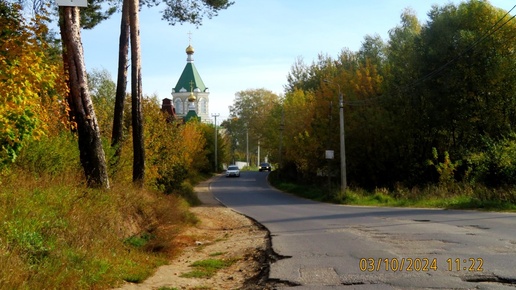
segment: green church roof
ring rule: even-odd
[[[194,89],[198,87],[202,93],[207,89],[201,78],[193,62],[188,62],[185,67],[180,78],[179,79],[174,89],[177,93],[183,88],[188,92],[192,91],[191,86],[191,81]]]
[[[191,120],[194,120],[201,121],[201,119],[196,113],[194,110],[189,110],[187,114],[184,118],[185,122],[187,122]]]

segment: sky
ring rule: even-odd
[[[209,114],[218,114],[217,123],[229,117],[229,108],[234,102],[236,93],[244,90],[264,88],[279,95],[284,94],[284,87],[287,83],[287,76],[297,59],[302,59],[308,66],[321,54],[336,58],[344,48],[358,52],[366,35],[379,35],[384,41],[388,41],[388,32],[400,24],[400,14],[407,8],[414,10],[421,23],[426,23],[428,13],[433,5],[459,4],[463,1],[437,0],[242,0],[234,0],[234,4],[211,19],[205,19],[200,27],[189,24],[170,26],[161,16],[162,9],[158,7],[151,8],[143,7],[139,15],[142,58],[142,86],[144,95],[157,95],[159,99],[171,98],[171,90],[176,84],[186,64],[186,47],[190,44],[195,48],[194,63],[204,83],[210,90]],[[115,82],[117,73],[120,14],[116,14],[91,30],[82,30],[82,39],[87,70],[107,70]],[[508,11],[516,4],[514,0],[490,0],[491,5]]]

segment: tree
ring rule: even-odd
[[[425,137],[428,131],[428,126],[425,108],[426,104],[425,92],[417,87],[419,85],[418,80],[421,74],[417,54],[420,44],[419,39],[422,27],[413,10],[407,9],[401,15],[401,24],[390,30],[387,51],[387,69],[384,75],[384,92],[386,99],[382,105],[388,113],[388,118],[391,129],[389,137],[391,149],[390,151],[391,157],[387,163],[390,168],[390,180],[395,178],[399,181],[406,181],[410,179],[417,179],[422,171],[416,166],[422,162],[417,156],[424,156],[427,147]]]
[[[123,3],[121,19],[119,45],[118,72],[116,87],[116,94],[114,108],[114,113],[112,133],[111,146],[115,148],[115,162],[120,158],[121,152],[121,144],[123,140],[123,130],[124,106],[126,94],[127,80],[128,55],[130,34],[129,17],[129,7],[128,0],[124,0]]]
[[[515,111],[516,102],[514,92],[515,84],[514,80],[516,65],[514,58],[515,41],[514,41],[516,25],[504,11],[495,8],[485,1],[470,1],[457,7],[448,5],[439,9],[435,8],[430,12],[431,20],[421,34],[421,48],[423,53],[421,59],[423,74],[438,70],[439,73],[425,81],[424,86],[432,101],[427,109],[431,117],[433,141],[440,151],[449,151],[453,156],[462,155],[465,150],[478,147],[481,143],[479,136],[489,136],[498,139],[509,133],[516,124]]]
[[[219,125],[217,125],[217,164],[218,168],[215,168],[215,126],[212,124],[200,123],[199,126],[204,136],[205,143],[204,154],[207,158],[208,162],[205,167],[199,167],[200,171],[205,174],[208,174],[212,172],[218,172],[220,169],[222,164],[225,163],[231,162],[230,158],[229,145],[229,140],[225,138],[227,134],[223,134],[219,133],[224,129]]]
[[[235,139],[242,147],[248,144],[247,140],[249,136],[249,143],[252,144],[250,148],[251,151],[257,150],[258,142],[261,142],[266,132],[265,129],[267,126],[266,122],[269,115],[275,106],[279,101],[279,96],[265,89],[248,89],[248,90],[237,92],[235,95],[235,100],[233,106],[230,107],[231,118],[235,120],[231,125],[239,125],[230,127],[231,133]],[[264,142],[264,146],[269,146],[269,142]]]
[[[195,178],[199,175],[199,172],[205,173],[210,172],[211,167],[208,161],[209,150],[213,147],[206,144],[206,132],[208,125],[193,121],[187,122],[185,125],[178,121],[167,122],[168,115],[160,110],[160,104],[157,97],[155,96],[151,98],[144,98],[143,105],[146,113],[144,117],[146,122],[145,131],[146,146],[147,166],[147,171],[145,183],[150,185],[157,186],[158,189],[166,193],[177,193],[182,194],[185,188],[183,186],[185,181],[195,182]]]
[[[132,3],[136,0],[124,0],[122,9],[121,28],[119,47],[119,59],[118,70],[117,89],[113,128],[112,142],[112,147],[116,148],[115,158],[121,155],[121,144],[123,137],[123,111],[125,99],[125,90],[127,82],[127,77],[128,43],[130,38],[131,42],[132,80],[133,145],[134,157],[133,181],[141,181],[144,177],[145,160],[144,155],[141,103],[141,73],[139,51],[139,28],[137,22],[136,24],[140,2]],[[220,10],[227,8],[234,3],[227,0],[192,1],[186,0],[165,0],[167,6],[164,11],[163,18],[167,20],[172,25],[178,23],[189,22],[196,25],[200,25],[204,16],[210,18],[217,15]],[[142,1],[141,4],[149,6],[159,5],[162,1],[152,0],[147,1]]]
[[[67,93],[66,85],[63,80],[62,65],[58,58],[53,55],[53,49],[42,35],[47,33],[47,27],[42,23],[46,20],[38,15],[32,23],[26,24],[20,7],[0,0],[0,25],[2,29],[0,36],[0,169],[15,161],[23,147],[30,141],[38,138],[52,131],[51,125],[56,123],[63,116],[65,111],[59,103],[59,98]]]
[[[107,19],[113,15],[117,10],[117,4],[115,1],[95,0],[88,0],[88,6],[80,9],[81,27],[85,29],[92,29],[101,22]],[[36,1],[38,0],[31,0]]]
[[[142,100],[141,60],[139,29],[139,19],[138,15],[139,11],[139,0],[129,0],[129,13],[131,48],[131,81],[132,113],[133,145],[133,182],[143,185],[145,169],[145,155],[143,135],[143,123]]]
[[[106,11],[102,11],[102,0],[88,0],[88,6],[83,9],[76,7],[59,7],[59,23],[61,36],[63,61],[65,74],[68,75],[68,85],[70,90],[67,99],[70,110],[70,119],[75,125],[75,129],[79,136],[78,144],[81,153],[80,158],[85,174],[88,186],[93,187],[98,187],[109,188],[109,184],[104,152],[102,146],[100,136],[100,132],[92,102],[88,89],[87,79],[85,66],[83,58],[83,51],[82,44],[80,40],[81,14],[84,20],[82,24],[85,29],[92,28],[97,24],[106,19],[116,11],[115,7],[108,7]],[[29,0],[32,4],[30,8],[35,15],[46,14],[44,7],[46,5],[45,1]],[[22,3],[26,1],[18,1]]]
[[[64,67],[65,71],[68,75],[68,79],[70,91],[68,99],[72,121],[76,124],[76,128],[78,135],[78,143],[80,151],[80,158],[86,178],[88,186],[93,187],[109,188],[109,183],[104,151],[102,145],[99,128],[93,105],[88,88],[86,71],[80,34],[80,15],[78,7],[60,7],[60,13],[62,16],[62,20],[60,24],[62,41],[63,43]]]
[[[484,138],[500,139],[510,134],[515,124],[515,64],[514,49],[515,25],[505,11],[493,7],[486,1],[469,1],[458,5],[434,6],[429,13],[430,19],[425,26],[420,26],[415,17],[406,12],[402,16],[402,26],[391,30],[388,52],[388,72],[386,76],[385,88],[387,99],[384,106],[397,128],[391,139],[400,148],[396,167],[402,180],[411,180],[418,183],[434,179],[423,164],[429,158],[434,147],[440,152],[449,152],[456,160],[462,160],[472,152],[483,151]]]
[[[284,169],[288,176],[298,181],[312,182],[314,179],[313,169],[319,167],[324,151],[324,143],[316,139],[312,123],[315,118],[316,112],[313,108],[317,102],[313,93],[300,90],[296,90],[286,94],[284,102],[284,123],[283,138],[287,141],[281,146],[284,148],[285,154],[283,159],[285,164]]]
[[[163,19],[168,21],[172,25],[186,23],[190,23],[200,27],[205,16],[210,20],[213,16],[217,16],[219,11],[229,8],[234,3],[227,0],[166,0],[162,1],[158,0],[144,0],[141,4],[149,6],[156,6],[164,2],[166,6],[163,12]]]
[[[382,71],[386,56],[386,46],[385,44],[379,35],[372,36],[366,35],[363,43],[362,41],[362,46],[359,50],[357,54],[360,62],[364,65],[367,61],[376,66],[377,71]]]
[[[96,114],[102,136],[109,135],[109,131],[112,127],[113,117],[113,110],[115,102],[115,83],[112,81],[111,76],[107,70],[100,70],[94,69],[88,73],[88,86],[94,107],[96,108]]]
[[[435,180],[434,170],[425,165],[425,160],[431,158],[432,148],[436,148],[439,152],[447,152],[457,160],[467,159],[470,153],[485,150],[484,139],[498,140],[511,133],[514,126],[515,107],[514,98],[515,74],[514,41],[515,34],[514,23],[504,11],[494,8],[486,1],[469,1],[458,5],[434,6],[429,14],[430,19],[424,26],[420,25],[412,11],[406,10],[402,15],[402,24],[391,30],[387,51],[387,63],[385,73],[383,107],[387,113],[386,121],[392,129],[388,130],[390,149],[389,166],[399,181],[416,184]],[[459,172],[465,172],[467,168],[460,168]]]
[[[288,83],[285,87],[285,90],[292,92],[296,89],[305,89],[304,84],[308,82],[309,78],[310,68],[306,65],[301,57],[298,57],[295,62],[291,67],[291,69],[287,76]]]

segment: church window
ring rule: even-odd
[[[202,114],[206,114],[207,112],[207,102],[205,98],[202,98],[199,103],[200,110]]]
[[[174,104],[176,111],[177,114],[183,114],[183,103],[181,99],[177,98],[174,102]]]

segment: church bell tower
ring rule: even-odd
[[[187,63],[176,85],[172,89],[173,104],[175,108],[176,116],[180,118],[184,118],[186,122],[193,117],[199,117],[204,122],[209,122],[210,119],[209,114],[209,91],[202,80],[194,64],[193,56],[194,52],[194,48],[190,44],[186,49],[187,59]]]

